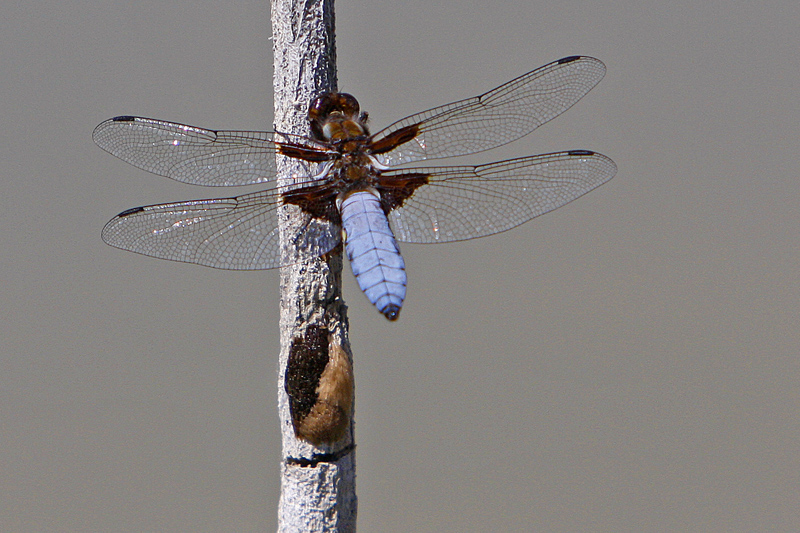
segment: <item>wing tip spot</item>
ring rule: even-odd
[[[134,207],[136,208],[131,208],[126,210],[122,212],[117,215],[117,218],[127,217],[127,216],[141,212],[142,212],[146,209],[143,207]]]
[[[111,122],[134,122],[136,119],[136,117],[128,115],[120,115],[122,116],[117,116],[110,119]]]

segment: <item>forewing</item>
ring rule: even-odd
[[[221,269],[242,270],[268,269],[299,262],[326,253],[340,242],[340,229],[329,221],[303,214],[304,222],[296,226],[293,238],[282,244],[277,230],[280,198],[275,191],[261,191],[232,198],[200,200],[135,208],[125,211],[107,223],[102,232],[102,239],[112,246],[154,257],[176,261],[194,263]]]
[[[275,181],[276,171],[275,155],[278,148],[276,141],[295,142],[300,139],[268,132],[228,131],[217,131],[142,117],[120,116],[105,121],[96,127],[93,133],[93,139],[101,148],[138,168],[185,183],[208,186],[236,186]],[[314,169],[309,169],[309,173],[313,175]]]
[[[418,177],[427,175],[428,183],[419,187],[398,207],[389,213],[388,218],[398,241],[414,243],[432,243],[458,241],[500,233],[566,204],[608,181],[616,174],[616,166],[612,160],[598,153],[586,151],[569,151],[514,159],[477,166],[417,168],[387,171],[381,176],[389,182],[394,178],[401,184],[410,176]]]
[[[407,117],[378,132],[374,137],[376,143],[386,140],[412,138],[394,150],[378,156],[383,163],[389,166],[421,160],[464,155],[488,150],[516,140],[569,109],[600,81],[606,72],[602,61],[587,56],[572,56],[556,61],[526,74],[482,95],[435,108]]]

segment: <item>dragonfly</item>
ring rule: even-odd
[[[102,149],[140,169],[184,183],[206,186],[237,186],[264,184],[265,190],[229,197],[144,206],[123,211],[104,226],[101,238],[110,245],[149,256],[225,269],[242,270],[272,269],[305,261],[327,253],[343,243],[353,272],[364,294],[388,320],[397,320],[406,295],[407,276],[398,243],[444,243],[498,234],[566,204],[610,180],[618,170],[612,159],[591,150],[573,150],[512,159],[480,165],[408,167],[408,163],[478,153],[515,141],[569,109],[603,79],[606,70],[603,62],[588,56],[569,56],[538,68],[483,94],[410,115],[373,134],[355,97],[345,93],[323,93],[311,102],[308,111],[310,136],[258,131],[219,131],[142,117],[120,116],[101,122],[93,132],[93,139]],[[282,237],[278,229],[280,208],[295,205],[301,221]],[[303,171],[287,177],[279,174],[275,156],[285,156],[299,163]]]

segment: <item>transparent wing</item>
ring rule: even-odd
[[[398,178],[398,182],[403,182],[403,175],[428,175],[428,184],[421,186],[399,207],[389,213],[388,218],[397,239],[402,242],[419,243],[432,243],[458,241],[500,233],[566,204],[608,181],[615,175],[617,168],[612,160],[598,153],[586,151],[568,151],[509,160],[476,166],[416,168],[387,171],[382,174],[382,178]]]
[[[572,56],[556,61],[526,74],[482,95],[435,108],[410,116],[395,123],[374,135],[377,142],[394,134],[405,133],[409,136],[417,132],[414,138],[392,151],[378,156],[382,163],[390,166],[421,160],[464,155],[488,150],[510,142],[526,135],[571,107],[587,93],[603,78],[606,68],[600,60],[584,56]]]
[[[279,238],[278,225],[278,208],[282,203],[276,191],[262,191],[231,198],[200,200],[134,208],[120,214],[107,223],[102,232],[102,239],[112,246],[154,257],[176,261],[195,263],[221,269],[244,270],[268,269],[299,262],[328,252],[340,242],[340,231],[338,226],[319,218],[303,215],[303,221],[293,228],[294,237],[282,245]]]
[[[142,117],[120,116],[105,121],[98,125],[93,133],[93,139],[101,148],[138,168],[185,183],[208,186],[239,186],[274,181],[276,174],[275,156],[277,148],[275,137],[280,141],[297,142],[304,139],[270,132],[217,131]]]

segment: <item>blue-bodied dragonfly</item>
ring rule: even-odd
[[[358,284],[376,308],[390,320],[396,320],[406,294],[406,269],[397,242],[439,243],[470,239],[500,233],[570,202],[611,179],[617,171],[612,160],[594,151],[576,150],[531,156],[474,166],[396,167],[411,162],[477,153],[514,141],[569,109],[602,79],[606,68],[600,60],[584,56],[570,56],[536,69],[484,94],[411,115],[371,135],[356,98],[344,93],[323,93],[308,106],[310,137],[268,132],[218,131],[140,117],[120,116],[101,123],[93,132],[94,141],[103,149],[138,168],[185,183],[210,186],[268,185],[265,190],[239,196],[138,207],[121,212],[104,227],[101,238],[112,246],[155,257],[225,269],[272,269],[324,254],[343,242]],[[288,238],[279,239],[277,209],[286,203],[299,207],[303,220]],[[286,186],[277,174],[277,154],[300,160],[309,171]]]

